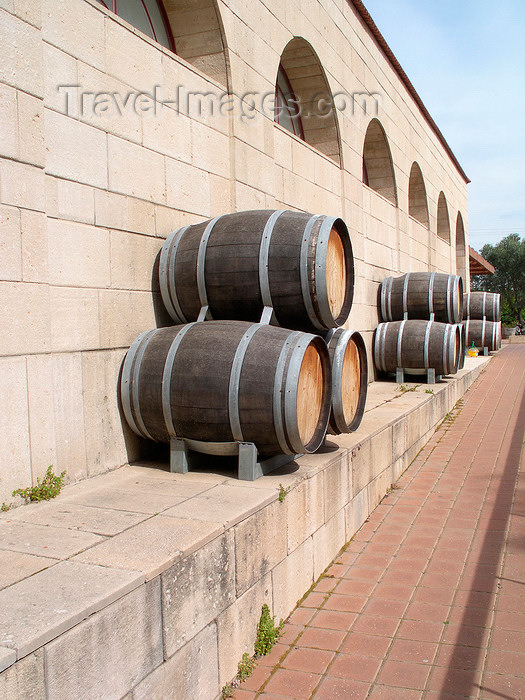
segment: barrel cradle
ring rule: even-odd
[[[368,374],[367,355],[364,340],[358,331],[339,328],[328,332],[326,339],[332,367],[332,403],[328,431],[332,434],[348,433],[357,429],[361,422],[365,408],[367,392]]]
[[[331,398],[331,372],[329,355],[325,340],[315,335],[266,325],[235,321],[205,321],[152,330],[138,337],[125,357],[120,382],[121,401],[125,418],[134,432],[143,437],[162,442],[169,442],[175,437],[207,443],[252,442],[261,455],[295,454],[314,452],[323,441],[329,419]]]
[[[461,338],[458,324],[447,324],[438,322],[413,319],[381,323],[375,331],[373,343],[374,362],[378,371],[395,372],[398,368],[402,368],[409,374],[411,370],[417,373],[433,368],[438,375],[448,375],[456,372],[459,365],[459,356],[461,345]]]
[[[379,304],[383,321],[395,321],[407,319],[431,319],[433,314],[434,320],[445,323],[459,323],[463,316],[463,282],[460,276],[434,272],[415,272],[396,277],[386,277],[381,284],[379,295]]]
[[[497,322],[501,321],[500,303],[500,293],[478,292],[471,292],[464,295],[464,312],[465,319],[481,319],[486,318],[488,321]]]
[[[272,307],[278,324],[287,328],[317,333],[342,325],[349,315],[353,299],[354,267],[352,248],[347,227],[340,218],[292,211],[253,210],[220,216],[208,221],[178,229],[169,236],[162,249],[159,264],[159,282],[163,303],[175,323],[187,323],[196,320],[202,307],[207,307],[211,318],[258,321],[264,307]]]
[[[485,318],[479,319],[474,319],[470,318],[463,322],[465,330],[465,340],[467,348],[473,345],[478,348],[486,348],[490,351],[495,351],[500,349],[501,345],[501,321],[490,321]]]

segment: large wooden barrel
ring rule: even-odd
[[[361,422],[364,413],[367,393],[368,373],[367,354],[363,338],[359,332],[340,328],[329,332],[326,337],[332,368],[332,398],[331,411],[328,430],[332,434],[348,433],[356,430]]]
[[[130,428],[139,435],[156,441],[169,442],[172,436],[209,443],[240,442],[253,442],[261,455],[309,453],[315,451],[323,441],[330,413],[331,385],[330,359],[325,341],[319,336],[272,326],[234,321],[208,321],[151,330],[138,337],[126,355],[121,375],[120,389],[123,411]]]
[[[434,320],[446,323],[460,323],[463,316],[463,282],[460,276],[434,272],[415,272],[396,277],[387,277],[382,283],[380,290],[380,308],[383,321],[395,321],[404,319],[406,313],[408,319],[430,319],[430,315],[434,313]]]
[[[486,319],[468,319],[464,322],[465,330],[465,340],[467,348],[471,347],[473,342],[475,347],[479,348],[487,347],[489,351],[495,351],[500,349],[501,345],[501,322],[490,321]]]
[[[485,318],[489,321],[493,321],[497,322],[501,320],[500,305],[500,294],[496,293],[482,292],[471,292],[464,295],[464,315],[465,319],[481,319]]]
[[[458,324],[446,324],[438,322],[419,320],[406,320],[382,323],[378,325],[374,335],[374,361],[378,371],[395,372],[397,368],[404,368],[409,374],[411,369],[418,373],[429,368],[434,368],[437,374],[444,375],[456,373],[459,363],[459,355],[461,347],[461,339]]]
[[[255,210],[219,216],[212,220],[178,229],[169,236],[162,248],[159,265],[159,280],[162,298],[168,312],[177,324],[197,320],[201,307],[208,306],[212,318],[258,321],[265,306],[273,307],[278,324],[287,328],[317,332],[342,325],[349,315],[353,299],[354,273],[353,253],[347,227],[340,218],[289,211]]]

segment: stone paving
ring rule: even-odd
[[[525,698],[525,494],[524,453],[525,413],[525,345],[508,345],[497,354],[470,390],[351,541],[291,615],[280,639],[268,657],[259,660],[252,676],[235,691],[235,700],[374,698],[393,700],[459,697],[513,699]]]

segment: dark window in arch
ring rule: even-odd
[[[414,162],[411,168],[409,183],[408,201],[409,207],[409,215],[428,228],[429,224],[428,204],[427,199],[426,190],[421,170],[418,164]]]
[[[278,71],[276,86],[275,97],[276,103],[275,108],[275,121],[281,126],[300,138],[304,140],[304,133],[300,113],[300,105],[296,97],[284,68],[280,65]]]
[[[338,123],[333,97],[324,70],[318,57],[309,43],[301,37],[295,37],[286,46],[282,54],[276,81],[276,106],[280,106],[282,100],[287,109],[276,109],[274,118],[276,122],[301,138],[340,165],[342,161],[341,154]]]
[[[167,48],[174,51],[175,49],[173,39],[162,3],[157,0],[97,0],[108,9],[148,36]]]
[[[450,225],[448,207],[444,193],[440,192],[438,199],[437,218],[437,236],[450,243]]]
[[[456,255],[456,274],[461,275],[465,282],[468,275],[466,250],[465,231],[462,214],[458,212],[456,223],[455,241]]]
[[[397,204],[397,193],[391,153],[383,127],[377,119],[373,119],[368,126],[363,147],[363,168],[362,179],[364,183],[394,204]]]

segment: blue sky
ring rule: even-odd
[[[510,233],[518,233],[525,238],[525,0],[364,0],[365,5],[467,174],[472,182],[468,187],[469,201],[469,244],[478,251],[486,242],[494,244]]]

